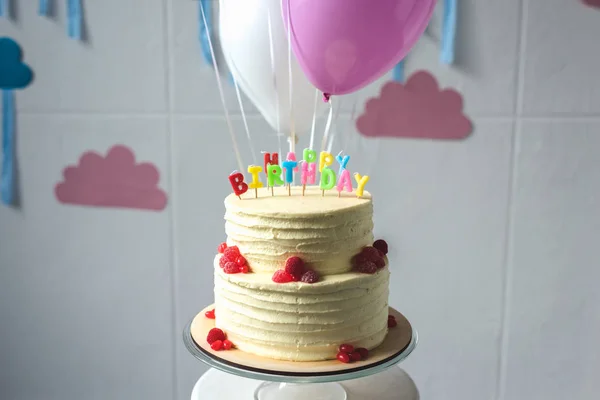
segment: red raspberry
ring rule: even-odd
[[[227,249],[227,245],[224,241],[223,243],[219,244],[218,249],[218,253],[224,253],[225,249]]]
[[[370,261],[366,261],[365,263],[356,267],[356,271],[363,273],[372,274],[376,273],[378,269],[376,264]]]
[[[345,363],[350,363],[351,359],[349,355],[348,354],[343,352],[339,352],[336,357],[340,362]]]
[[[367,359],[369,355],[369,351],[365,348],[358,348],[354,351],[360,353],[362,360],[366,360]]]
[[[357,267],[364,264],[367,261],[369,261],[366,255],[362,253],[358,253],[360,254],[356,254],[352,259],[352,265],[355,267]]]
[[[381,239],[378,240],[377,240],[373,243],[373,247],[377,249],[386,256],[388,253],[388,245],[386,241]]]
[[[239,272],[244,273],[244,274],[249,272],[249,267],[247,265],[243,265],[239,267]]]
[[[230,262],[229,261],[225,256],[221,256],[219,260],[219,266],[222,268],[224,268],[226,263]]]
[[[361,253],[365,255],[369,261],[373,261],[373,262],[378,258],[383,258],[384,254],[379,250],[374,247],[373,247],[367,246],[369,247],[364,247],[361,252]]]
[[[298,257],[293,257],[287,258],[285,265],[285,271],[291,275],[294,279],[294,281],[299,281],[302,277],[305,270],[305,266],[303,260]]]
[[[374,263],[377,267],[379,269],[384,268],[386,264],[385,259],[383,258],[379,258],[375,260]]]
[[[234,262],[233,262],[230,261],[225,264],[224,271],[227,274],[232,274],[239,273],[240,271],[240,267]]]
[[[209,332],[207,336],[207,342],[212,345],[215,341],[223,341],[227,338],[225,334],[221,329],[217,328],[212,328]]]
[[[350,354],[350,357],[352,361],[360,361],[362,360],[362,356],[361,355],[358,351],[354,351],[354,352]]]
[[[388,328],[393,328],[397,326],[397,322],[394,316],[390,315],[388,318]]]
[[[223,347],[223,341],[219,340],[217,340],[210,345],[213,350],[218,351],[222,349]]]
[[[247,260],[242,256],[240,255],[235,259],[235,263],[239,265],[237,266],[241,266],[240,267],[247,264]]]
[[[273,281],[277,283],[288,283],[293,281],[293,276],[284,270],[276,270],[272,278]]]
[[[310,284],[313,284],[319,281],[319,276],[317,272],[311,270],[306,272],[302,275],[301,280],[302,282]]]
[[[224,257],[233,262],[240,256],[240,252],[238,247],[236,246],[230,246],[224,250]]]
[[[215,309],[211,310],[210,310],[205,313],[206,318],[211,319],[215,319],[216,315],[215,314]]]
[[[339,348],[339,352],[343,352],[349,354],[353,353],[354,352],[354,348],[352,345],[346,344],[342,344]]]
[[[225,350],[229,350],[233,347],[233,343],[232,342],[228,340],[224,340],[223,343],[223,349]]]

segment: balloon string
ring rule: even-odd
[[[281,132],[280,110],[278,86],[275,61],[274,48],[273,34],[272,25],[272,19],[270,7],[267,7],[268,26],[269,42],[270,56],[271,62],[271,68],[273,76],[273,84],[275,96],[276,116],[276,127],[277,131],[278,147],[279,155],[282,155]]]
[[[314,105],[313,112],[312,126],[311,128],[310,143],[309,147],[312,151],[314,145],[314,141],[316,124],[317,109],[317,105],[319,94],[319,90],[315,89]]]
[[[329,104],[329,111],[326,124],[324,133],[321,145],[321,151],[324,151],[327,141],[331,127],[332,120],[333,114],[333,108],[332,101],[331,101],[327,103]]]
[[[253,165],[258,165],[256,155],[251,137],[250,130],[248,124],[244,107],[239,87],[237,80],[232,78],[235,89],[238,102],[240,109],[243,122],[252,156]]]
[[[338,119],[343,100],[341,98],[334,113],[333,122],[333,126],[331,134],[328,143],[327,148],[327,152],[331,154],[332,147],[338,131]]]
[[[455,54],[455,43],[457,24],[457,0],[444,0],[444,8],[442,32],[442,45],[440,57],[440,61],[445,64],[451,64],[454,62]]]
[[[349,125],[346,130],[346,132],[344,135],[343,145],[342,148],[347,150],[348,146],[348,138],[349,138],[352,125],[354,123],[356,112],[358,100],[356,99],[355,99],[348,124]]]
[[[287,38],[288,40],[288,69],[289,91],[289,108],[290,130],[290,152],[295,152],[295,147],[296,135],[294,123],[294,114],[293,91],[293,83],[292,60],[292,52],[291,33],[291,29],[289,29],[291,22],[291,12],[288,6],[287,12],[288,32]]]
[[[215,54],[210,35],[207,35],[207,39],[214,69],[221,100],[224,110],[226,121],[230,135],[232,140],[233,148],[237,161],[239,170],[242,174],[244,171],[243,164],[236,139],[233,127],[227,107],[222,83],[217,64]],[[200,3],[200,9],[203,22],[206,26],[206,17],[202,3]]]

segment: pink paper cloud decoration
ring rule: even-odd
[[[358,131],[365,136],[374,137],[418,138],[425,139],[451,140],[462,139],[468,136],[472,130],[472,123],[463,113],[463,103],[462,96],[456,91],[452,89],[440,89],[434,76],[425,71],[419,71],[412,75],[405,84],[397,82],[388,82],[383,86],[379,97],[370,99],[366,104],[364,113],[357,119],[356,126]]]
[[[66,167],[63,172],[64,180],[56,185],[55,194],[59,202],[66,204],[72,204],[90,206],[141,209],[146,210],[163,210],[167,202],[167,195],[158,187],[159,173],[156,167],[150,163],[136,163],[134,153],[125,146],[118,145],[111,148],[105,157],[95,152],[86,152],[80,157],[78,165]]]

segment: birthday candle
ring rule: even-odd
[[[229,175],[229,180],[235,194],[241,199],[241,195],[247,192],[248,188],[248,183],[247,185],[244,181],[244,177],[242,173],[235,171],[233,173]]]
[[[267,172],[267,169],[269,165],[278,165],[279,163],[279,157],[278,153],[264,153],[264,171]]]
[[[363,191],[366,184],[369,180],[369,176],[365,175],[366,176],[362,176],[358,173],[355,173],[354,176],[356,183],[357,181],[357,186],[356,193],[357,197],[362,197],[363,195]]]
[[[276,165],[270,165],[267,170],[268,184],[270,187],[274,187],[276,185],[282,185],[285,183],[284,182],[281,178],[282,169],[279,165],[275,164]]]
[[[333,162],[333,156],[328,152],[324,152],[324,151],[320,153],[319,170],[319,172],[322,172],[324,168],[330,166]]]
[[[313,163],[305,163],[302,163],[301,179],[301,183],[302,185],[311,184],[315,184],[316,178],[316,163],[312,162]]]
[[[285,182],[289,184],[293,183],[294,175],[294,171],[297,170],[297,161],[296,161],[287,160],[282,163],[283,167],[285,170]]]
[[[255,197],[258,197],[258,194],[257,189],[263,187],[263,183],[260,181],[259,177],[259,173],[263,170],[261,166],[258,166],[252,165],[248,167],[248,171],[251,175],[252,176],[252,180],[253,181],[248,184],[249,188],[254,189],[255,191]]]
[[[306,163],[312,163],[316,162],[317,157],[316,156],[316,151],[308,148],[307,148],[303,150],[303,158]]]
[[[347,155],[341,156],[341,151],[335,158],[339,165],[340,166],[339,169],[338,175],[341,175],[343,170],[347,168],[347,165],[350,158],[351,157]]]
[[[288,152],[286,159],[286,161],[297,161],[296,157],[295,152]],[[298,172],[298,168],[297,165],[294,169],[294,172]]]
[[[321,173],[320,189],[323,191],[332,189],[335,185],[336,181],[336,176],[335,171],[327,167],[324,167]]]
[[[340,192],[345,188],[347,192],[352,192],[352,184],[350,174],[348,170],[347,169],[343,169],[339,175],[338,181],[337,184],[337,191]]]

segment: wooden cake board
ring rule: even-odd
[[[369,356],[367,360],[360,361],[346,364],[336,360],[298,362],[272,359],[255,355],[236,349],[216,351],[212,350],[206,339],[209,330],[215,327],[215,320],[206,317],[205,312],[214,309],[214,304],[203,309],[192,321],[190,325],[191,338],[197,349],[206,356],[231,368],[245,370],[261,374],[265,374],[294,377],[322,375],[340,375],[372,368],[388,363],[401,355],[410,346],[414,347],[413,329],[409,321],[398,311],[390,307],[388,313],[396,318],[397,326],[389,329],[389,333],[382,344],[369,352]]]

